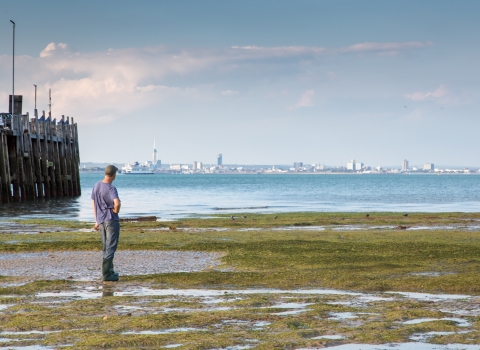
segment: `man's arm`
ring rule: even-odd
[[[120,212],[121,204],[120,200],[118,199],[120,198],[116,198],[112,201],[114,202],[114,207],[112,211],[117,214]]]
[[[92,200],[92,207],[94,215],[95,221],[95,222],[94,229],[97,230],[98,230],[98,226],[99,226],[97,222],[96,221],[97,221],[96,216],[96,211],[95,202],[96,201]]]

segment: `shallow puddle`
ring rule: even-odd
[[[415,226],[407,227],[408,230],[468,230],[473,231],[480,230],[480,225],[467,225],[469,226],[463,225],[459,225],[457,226]]]
[[[298,230],[303,231],[323,231],[326,229],[325,226],[283,226],[285,227],[280,227],[272,228],[269,230],[276,231],[294,231]]]
[[[47,334],[58,333],[62,331],[45,331],[31,330],[29,331],[0,331],[0,335],[26,335],[39,334],[43,335]]]
[[[347,344],[335,346],[328,347],[329,350],[480,350],[480,345],[451,344],[446,345],[432,344],[420,342],[418,343],[411,342],[409,343],[393,343],[376,345],[370,344]],[[320,348],[300,348],[296,350],[311,350],[318,349]]]
[[[361,296],[361,293],[329,289],[311,289],[291,290],[269,289],[224,290],[200,289],[155,289],[144,287],[140,287],[124,291],[113,291],[111,296],[134,296],[138,297],[143,296],[181,296],[207,298],[234,295],[272,294],[289,294],[312,295],[340,295]],[[36,296],[42,298],[46,297],[55,298],[73,298],[86,299],[99,298],[103,296],[103,291],[96,291],[78,290],[80,291],[47,292],[37,293]]]
[[[345,339],[345,337],[340,335],[321,335],[323,336],[318,336],[310,339],[318,340],[316,339],[321,339],[338,340]]]
[[[265,321],[259,321],[252,324],[253,328],[253,330],[260,330],[272,324],[271,322]]]
[[[459,334],[465,334],[470,332],[471,331],[453,332],[442,332],[430,331],[432,332],[422,333],[416,333],[409,337],[412,340],[421,342],[425,342],[429,340],[433,337],[450,335]]]
[[[272,315],[283,316],[294,315],[309,311],[308,309],[300,309],[298,310],[285,311],[283,312],[272,313]]]
[[[351,319],[358,318],[358,316],[351,312],[334,312],[330,313],[330,319],[338,320]]]
[[[293,302],[289,303],[282,303],[271,306],[264,308],[283,309],[295,309],[293,310],[280,312],[272,313],[272,315],[283,316],[289,315],[293,315],[309,311],[310,310],[305,308],[310,305],[313,305],[313,303],[302,303]]]
[[[150,335],[167,334],[183,332],[195,332],[206,331],[202,329],[192,328],[175,328],[173,329],[155,330],[135,331],[122,332],[121,334],[126,334],[126,335],[130,334],[141,335]]]
[[[472,297],[468,295],[441,294],[418,293],[412,292],[386,292],[388,293],[401,295],[407,298],[425,301],[431,301],[435,302],[448,300],[452,300],[467,299]]]
[[[440,309],[439,311],[446,313],[449,313],[464,316],[480,316],[480,308],[474,307],[469,307],[469,308],[465,310],[463,309]]]
[[[31,345],[29,346],[16,346],[0,347],[0,350],[54,350],[55,348],[56,347],[47,346],[35,345]]]
[[[421,272],[419,273],[410,273],[410,275],[419,276],[435,277],[447,275],[452,275],[457,273],[451,272]]]
[[[472,324],[463,319],[457,318],[422,318],[420,319],[416,319],[402,322],[404,323],[402,324],[418,324],[427,322],[442,321],[449,321],[454,322],[460,327],[468,327]]]

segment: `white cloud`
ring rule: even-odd
[[[308,90],[302,95],[300,99],[291,109],[296,109],[306,107],[310,107],[314,105],[313,101],[315,93],[314,94],[314,90]]]
[[[418,42],[390,42],[384,43],[366,42],[352,45],[344,48],[333,49],[334,52],[342,53],[357,52],[391,52],[389,51],[397,52],[401,50],[417,49],[427,47],[434,44],[431,42],[424,42],[426,43]]]
[[[312,55],[319,55],[327,53],[327,48],[317,47],[295,46],[270,47],[248,46],[232,46],[233,51],[240,51],[245,54],[248,54],[254,56],[289,56]]]
[[[45,108],[49,87],[52,91],[53,112],[82,118],[82,123],[97,123],[130,113],[140,106],[160,105],[176,96],[184,101],[193,100],[210,100],[215,98],[215,93],[211,81],[187,80],[190,75],[211,71],[215,80],[230,72],[245,69],[255,69],[255,65],[286,57],[296,57],[298,61],[307,55],[342,54],[358,52],[386,52],[427,47],[429,43],[412,42],[408,43],[362,43],[342,48],[331,48],[296,46],[266,47],[248,46],[219,49],[211,48],[173,48],[165,46],[119,49],[110,49],[94,52],[79,52],[65,43],[55,43],[51,42],[41,51],[38,57],[22,55],[16,59],[16,91],[23,93],[26,107],[29,101],[33,101],[33,82],[38,86],[38,104],[40,109]],[[0,80],[9,79],[11,60],[4,54],[0,59]],[[292,107],[294,109],[313,105],[314,90],[309,90],[302,97],[299,102]],[[228,89],[219,93],[225,97],[239,95],[238,91]],[[183,85],[195,84],[188,87],[168,86],[183,80],[187,81]],[[8,85],[0,86],[0,93],[9,94]],[[173,76],[175,83],[167,83]]]
[[[405,95],[406,97],[411,99],[414,101],[422,101],[428,99],[437,99],[446,96],[448,92],[446,86],[442,84],[435,90],[431,92],[416,92]]]
[[[56,43],[52,42],[45,47],[45,49],[40,52],[40,57],[45,58],[43,57],[48,57],[57,54],[67,54],[72,53],[77,51],[65,43],[54,44]]]
[[[295,56],[303,56],[308,55],[313,56],[354,53],[366,53],[371,52],[383,54],[397,54],[403,50],[418,49],[427,47],[434,44],[431,42],[390,42],[384,43],[366,42],[345,47],[335,48],[329,48],[309,46],[289,46],[271,47],[249,46],[232,46],[232,50],[237,50],[255,56],[270,56],[274,57]]]
[[[223,90],[225,91],[221,91],[221,95],[224,96],[234,96],[239,94],[239,92],[234,90]]]

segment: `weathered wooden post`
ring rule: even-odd
[[[76,197],[81,195],[80,176],[79,166],[80,162],[79,146],[78,141],[78,131],[77,126],[73,121],[73,117],[72,119],[72,128],[73,126],[72,135],[72,144],[74,149],[73,154],[73,161],[75,166],[73,176],[74,174],[75,188],[76,188],[75,193]]]
[[[39,124],[38,117],[38,113],[35,108],[35,115],[33,120],[35,131],[35,139],[32,143],[33,153],[33,160],[35,172],[36,193],[38,199],[44,198],[43,183],[42,169],[41,158],[41,146]]]
[[[54,137],[52,141],[54,146],[53,147],[53,165],[54,175],[56,187],[56,197],[63,197],[63,186],[61,176],[61,171],[59,151],[60,147],[59,144],[59,140],[60,136],[55,121],[53,121],[51,125]]]
[[[4,203],[9,203],[12,199],[11,182],[9,160],[9,153],[8,148],[7,137],[6,133],[2,130],[0,130],[0,172],[1,194],[1,201]]]
[[[31,132],[31,125],[29,117],[29,113],[27,111],[27,115],[22,116],[22,125],[23,131],[20,137],[24,138],[23,139],[23,144],[24,148],[23,151],[23,155],[25,175],[25,181],[26,197],[28,200],[32,200],[36,198],[36,191],[35,186],[33,165],[32,161],[33,157],[32,147]]]
[[[68,188],[68,194],[69,196],[73,196],[73,190],[72,181],[73,171],[74,165],[72,164],[73,154],[72,155],[71,132],[70,119],[67,115],[67,124],[64,124],[65,140],[65,148],[67,156],[66,159],[66,165],[67,173],[66,180]]]
[[[28,114],[0,114],[0,202],[5,203],[17,201],[33,200],[39,198],[63,197],[80,195],[78,136],[77,127],[69,117],[62,116],[61,122],[57,124],[51,118],[45,119],[45,110],[39,120],[36,108],[32,119]]]
[[[50,178],[48,168],[48,126],[45,117],[45,111],[42,111],[42,121],[40,125],[41,129],[43,126],[43,141],[41,149],[42,153],[41,160],[43,179],[44,190],[44,194],[47,199],[51,197],[50,182]]]

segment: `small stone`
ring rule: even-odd
[[[103,320],[107,320],[108,318],[108,316],[104,316],[103,319]]]

